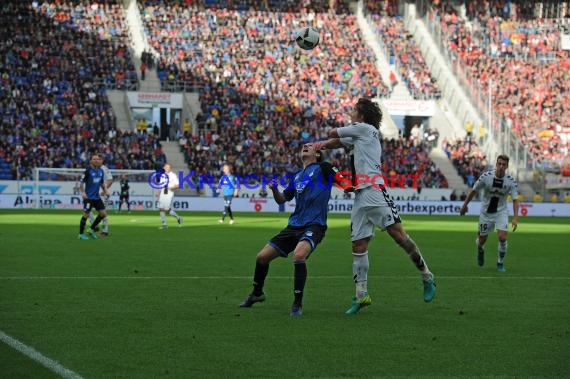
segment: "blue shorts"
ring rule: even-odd
[[[324,238],[327,227],[322,225],[313,224],[301,228],[288,226],[272,238],[268,243],[271,246],[276,249],[279,254],[284,257],[287,257],[290,252],[293,252],[299,242],[305,240],[309,242],[311,246],[311,251],[314,251],[317,246],[322,240]]]

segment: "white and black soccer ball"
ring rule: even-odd
[[[310,27],[305,27],[300,29],[296,32],[295,39],[296,42],[299,47],[305,50],[310,50],[315,48],[319,44],[320,38],[319,34],[314,28]]]

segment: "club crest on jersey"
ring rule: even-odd
[[[298,193],[302,193],[307,186],[313,188],[314,188],[312,177],[313,177],[315,173],[316,172],[312,171],[307,173],[299,174],[295,177],[295,188],[297,192]]]

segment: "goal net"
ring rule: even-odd
[[[18,192],[13,204],[17,208],[31,208],[82,209],[83,201],[80,191],[80,179],[86,169],[50,168],[34,168],[34,182],[18,182]],[[155,209],[155,189],[151,186],[154,170],[133,170],[109,169],[114,181],[109,190],[110,198],[104,199],[107,209],[118,209],[121,189],[121,180],[128,180],[129,190],[129,202],[132,210]],[[128,208],[123,202],[123,209]]]

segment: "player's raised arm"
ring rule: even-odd
[[[274,199],[275,200],[277,204],[282,204],[289,200],[293,199],[293,193],[294,189],[290,188],[285,189],[283,193],[279,191],[277,183],[273,182],[269,182],[268,184],[268,188],[272,191]]]

